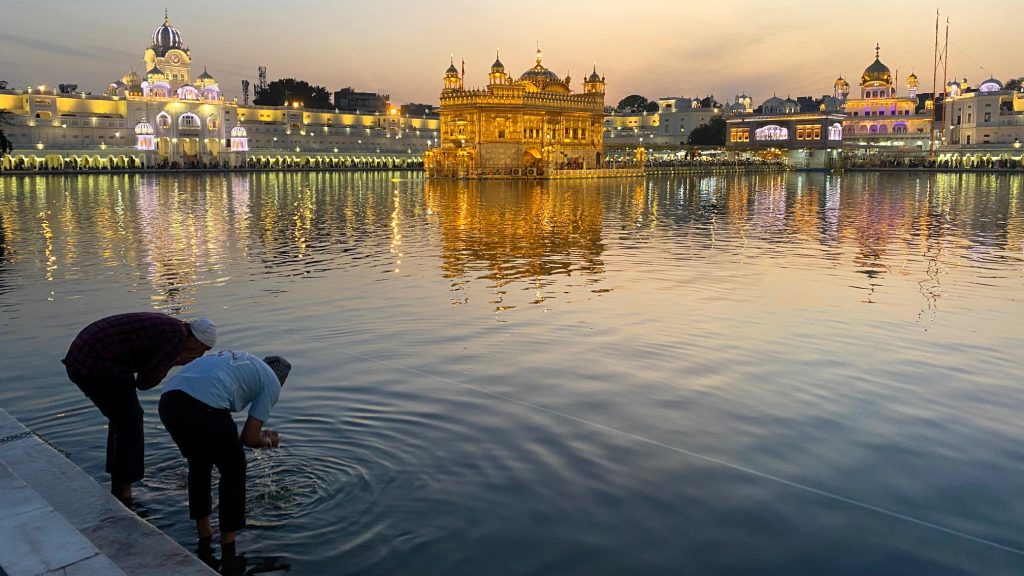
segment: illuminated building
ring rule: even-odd
[[[913,147],[919,152],[928,150],[932,118],[932,111],[929,106],[921,105],[917,94],[919,83],[917,76],[912,73],[907,78],[907,96],[899,96],[891,70],[879,60],[879,48],[876,44],[876,58],[864,71],[860,79],[860,98],[849,98],[850,84],[841,76],[834,82],[834,95],[841,100],[846,118],[843,123],[843,136],[850,147]]]
[[[602,132],[605,80],[594,70],[584,82],[582,92],[573,92],[570,77],[560,77],[542,65],[541,53],[538,49],[535,64],[514,81],[498,57],[490,68],[487,87],[471,90],[464,86],[464,74],[451,63],[444,76],[444,87],[440,95],[440,146],[430,151],[424,159],[428,176],[481,178],[492,177],[548,177],[558,170],[573,169],[592,169],[602,164]]]
[[[943,127],[944,139],[943,153],[939,159],[941,163],[947,162],[955,166],[985,164],[992,161],[1016,159],[1021,156],[1021,144],[1024,140],[1024,93],[1005,89],[999,80],[991,78],[980,84],[977,89],[972,89],[964,82],[951,82],[947,88],[947,95],[944,101]]]
[[[5,130],[16,149],[13,155],[2,160],[7,170],[19,163],[28,168],[44,162],[52,169],[70,163],[75,167],[237,166],[256,161],[262,166],[302,165],[317,166],[342,166],[373,159],[391,166],[408,161],[419,162],[422,151],[439,138],[439,120],[426,116],[416,117],[400,113],[396,106],[375,114],[307,109],[295,102],[290,106],[245,106],[225,99],[215,77],[205,69],[193,77],[194,56],[166,14],[162,24],[154,31],[142,56],[142,72],[131,70],[107,86],[103,95],[70,92],[42,86],[0,91],[0,109],[12,112]]]
[[[702,100],[698,98],[669,97],[658,99],[658,112],[624,113],[613,113],[604,118],[604,146],[610,149],[634,148],[638,146],[673,149],[680,149],[685,146],[690,132],[702,125],[707,124],[713,119],[722,115],[722,108],[716,105],[712,96]],[[744,97],[749,104],[749,97]]]
[[[795,100],[783,99],[774,96],[759,106],[760,113],[737,115],[727,118],[726,150],[736,158],[785,159],[790,167],[808,169],[828,169],[839,166],[839,152],[842,147],[844,115],[836,113],[823,111],[801,113],[799,105]]]
[[[334,105],[337,110],[349,112],[356,112],[361,111],[370,112],[387,113],[390,95],[371,92],[363,92],[357,91],[350,87],[347,87],[335,92],[333,96]]]

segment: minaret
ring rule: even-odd
[[[450,65],[446,71],[444,78],[444,91],[457,91],[463,89],[463,82],[458,70],[454,65],[454,59],[452,54]]]
[[[916,98],[919,86],[919,82],[918,77],[913,72],[907,79],[908,94],[910,98]]]
[[[592,73],[584,82],[584,93],[596,93],[605,94],[605,79],[596,72],[596,62],[595,64]]]
[[[488,76],[490,85],[507,84],[507,75],[504,66],[500,60],[499,53],[496,49],[496,60],[492,65]]]
[[[847,99],[850,91],[850,84],[840,75],[834,83],[834,96],[844,103]]]

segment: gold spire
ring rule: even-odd
[[[166,9],[165,7],[165,13],[164,26],[170,26],[170,25],[167,7]]]

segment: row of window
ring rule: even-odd
[[[743,128],[731,128],[730,131],[730,142],[749,142],[750,138],[750,133],[749,129]]]
[[[767,125],[756,129],[753,134],[756,141],[789,141],[790,132],[788,128],[776,125]],[[822,125],[797,125],[795,131],[796,141],[816,141],[822,139],[823,129]],[[750,142],[750,130],[746,128],[731,128],[729,134],[729,141],[735,143]],[[841,141],[843,134],[842,124],[836,123],[827,128],[828,140]]]
[[[895,94],[895,91],[892,89],[886,89],[884,90],[869,90],[865,92],[865,98],[883,98],[888,97]]]
[[[197,130],[201,128],[202,122],[198,116],[192,113],[184,113],[178,117],[178,125],[179,129],[192,129]],[[157,127],[162,130],[170,129],[172,121],[170,115],[165,112],[161,112],[156,119]],[[210,115],[207,119],[207,129],[212,131],[220,129],[220,121],[218,117],[214,115]]]
[[[909,116],[912,112],[909,110],[890,110],[890,116]],[[871,110],[864,110],[863,116],[886,116],[886,110],[878,110],[876,114]],[[859,116],[860,115],[858,111],[854,110],[852,113],[852,116]]]
[[[797,125],[796,136],[797,140],[820,140],[822,131],[820,125]]]

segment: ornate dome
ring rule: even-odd
[[[915,73],[911,73],[907,78],[907,82],[908,86],[913,87],[919,87],[919,80]]]
[[[156,66],[152,66],[154,67],[147,72],[147,76],[163,76],[163,71]]]
[[[207,71],[206,67],[204,67],[204,69],[202,73],[196,79],[200,81],[204,80],[213,81],[214,79]]]
[[[596,64],[595,64],[592,72],[587,79],[587,82],[592,83],[601,82],[603,81],[599,74],[596,71]]]
[[[230,131],[230,138],[246,138],[247,134],[246,130],[241,125],[237,125]]]
[[[1004,86],[1002,82],[994,78],[990,78],[980,84],[979,91],[984,92],[994,92],[1002,90]]]
[[[555,83],[564,85],[564,82],[553,72],[549,70],[542,65],[542,57],[541,52],[538,48],[535,66],[525,71],[519,78],[519,82],[531,82],[538,90],[543,90],[546,85]]]
[[[865,69],[861,79],[861,86],[866,86],[870,84],[879,85],[892,85],[892,77],[890,69],[879,60],[879,52],[880,48],[876,44],[876,57],[874,62]]]
[[[137,135],[154,135],[154,129],[152,125],[145,121],[142,121],[136,125],[134,130]]]
[[[121,81],[122,83],[128,86],[139,85],[141,82],[140,78],[134,70],[133,70],[121,77]]]
[[[158,28],[154,31],[150,48],[160,57],[164,56],[167,52],[173,49],[183,50],[187,49],[178,31],[170,25],[169,19],[165,10],[165,17],[163,25]]]
[[[491,73],[504,73],[505,69],[504,65],[500,60],[499,56],[496,52],[496,58],[495,62],[491,65]]]

